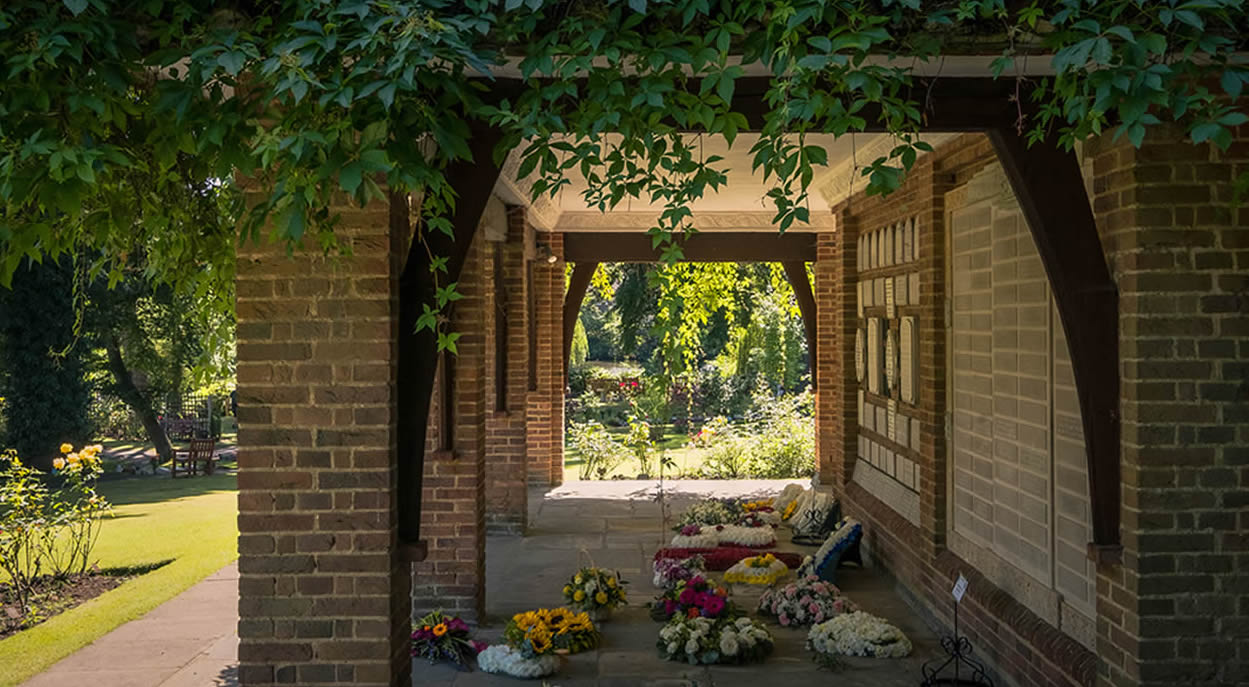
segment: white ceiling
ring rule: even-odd
[[[745,133],[738,136],[731,148],[721,136],[690,136],[688,140],[705,157],[716,155],[725,158],[714,166],[727,171],[727,185],[692,203],[693,223],[700,230],[749,230],[774,231],[771,220],[776,208],[767,196],[775,181],[775,177],[765,181],[761,171],[752,170],[752,148],[759,138],[759,134]],[[613,210],[603,213],[587,205],[582,194],[589,186],[578,170],[569,170],[569,182],[554,199],[543,196],[536,202],[529,202],[530,181],[515,178],[519,167],[519,152],[512,152],[495,191],[508,202],[528,204],[534,223],[543,229],[565,231],[644,230],[652,225],[662,208],[641,199],[626,199]],[[809,226],[794,225],[791,230],[826,231],[836,229],[830,208],[862,188],[861,168],[889,151],[895,144],[890,136],[881,134],[847,135],[839,138],[829,134],[808,134],[804,144],[822,146],[828,153],[828,166],[816,168],[808,201],[811,222]],[[927,140],[937,143],[947,137],[930,135]]]

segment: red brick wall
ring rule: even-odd
[[[243,244],[238,252],[239,526],[240,575],[239,674],[241,684],[310,683],[390,686],[405,681],[411,664],[407,651],[409,616],[407,567],[396,558],[396,507],[395,378],[398,269],[407,241],[406,210],[396,209],[394,229],[386,203],[374,203],[367,211],[343,207],[338,233],[353,249],[351,258],[321,259],[312,247],[288,257],[284,245]]]
[[[527,515],[527,401],[529,377],[529,326],[525,246],[527,230],[526,214],[524,207],[511,207],[508,211],[507,242],[490,245],[494,259],[501,258],[501,265],[496,265],[492,275],[502,276],[502,284],[496,284],[496,296],[501,301],[494,304],[495,312],[501,312],[506,319],[506,376],[502,404],[500,404],[496,355],[497,337],[505,334],[494,329],[495,321],[493,313],[487,323],[492,333],[488,357],[487,376],[490,404],[486,427],[487,434],[486,459],[488,466],[486,488],[486,510],[487,526],[492,532],[519,533],[523,531]]]
[[[552,264],[538,256],[531,264],[536,310],[536,387],[528,393],[527,423],[528,484],[538,486],[557,486],[563,482],[564,376],[562,341],[563,333],[563,305],[565,290],[565,263],[563,259],[563,234],[551,232],[537,233],[537,241],[546,245],[558,259]]]
[[[841,267],[831,291],[816,291],[820,309],[830,308],[846,321],[855,322],[855,240],[859,233],[917,218],[919,230],[919,261],[900,269],[920,276],[920,303],[906,306],[906,313],[919,317],[919,382],[916,405],[905,412],[921,421],[919,461],[920,526],[913,524],[850,479],[857,450],[857,385],[854,380],[854,324],[835,328],[840,337],[835,347],[821,332],[821,363],[841,368],[827,377],[845,380],[851,391],[844,394],[833,436],[845,438],[819,447],[821,465],[828,463],[844,471],[845,481],[836,485],[847,513],[863,521],[865,541],[874,563],[895,576],[919,610],[948,631],[953,619],[949,591],[960,572],[972,582],[960,612],[960,632],[968,636],[978,655],[1018,685],[1049,687],[1092,684],[1097,657],[1077,642],[1046,623],[945,548],[947,479],[946,448],[945,193],[966,181],[995,158],[987,138],[968,135],[941,146],[936,153],[921,158],[902,189],[887,198],[856,196],[840,206],[842,240],[835,243],[828,261]],[[826,364],[824,351],[837,347],[841,351],[829,353]]]
[[[1150,140],[1139,150],[1105,140],[1090,147],[1095,171],[1094,208],[1120,294],[1123,565],[1099,568],[1098,649],[1106,685],[1239,685],[1249,681],[1249,509],[1249,349],[1249,208],[1231,208],[1233,175],[1249,171],[1249,129],[1242,127],[1236,143],[1226,152],[1182,142],[1183,132],[1174,131]]]
[[[856,454],[857,402],[853,344],[856,326],[856,306],[854,289],[844,289],[847,278],[853,281],[855,263],[854,228],[846,224],[844,215],[836,233],[824,233],[817,236],[817,259],[813,265],[818,345],[811,370],[816,381],[815,398],[815,431],[818,481],[822,485],[830,485],[840,492],[850,477]],[[849,426],[840,420],[845,412],[854,424]],[[839,343],[849,340],[848,360],[846,347]]]
[[[481,618],[484,607],[485,528],[485,467],[487,403],[487,361],[493,329],[493,255],[484,233],[479,230],[473,241],[457,286],[463,298],[455,303],[450,328],[461,334],[451,368],[454,413],[449,450],[436,450],[425,455],[421,534],[428,546],[427,560],[413,565],[413,609],[418,615],[438,608],[474,620]],[[440,409],[436,407],[431,422],[441,423]],[[439,382],[447,383],[445,367]],[[442,399],[441,383],[434,395]]]

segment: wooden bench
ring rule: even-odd
[[[179,464],[184,465],[184,472],[193,477],[198,474],[199,464],[203,463],[203,474],[208,475],[213,474],[216,460],[215,451],[216,439],[192,439],[188,449],[175,451],[171,463],[171,477],[177,478]]]

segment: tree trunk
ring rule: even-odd
[[[172,460],[173,449],[149,399],[134,384],[130,372],[124,362],[119,342],[115,334],[109,333],[106,344],[108,361],[108,367],[114,379],[118,395],[137,415],[162,461]]]

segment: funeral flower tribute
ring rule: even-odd
[[[716,585],[713,581],[701,576],[696,576],[688,580],[677,583],[673,588],[660,595],[651,605],[651,617],[658,621],[665,621],[675,616],[715,618],[740,615],[740,611],[728,598],[727,589]]]
[[[461,667],[467,667],[469,660],[478,654],[487,645],[472,639],[469,625],[459,617],[445,615],[442,611],[438,610],[423,616],[417,623],[411,635],[412,643],[411,654],[415,657],[425,658],[431,663],[447,661]]]
[[[899,629],[880,618],[861,611],[836,616],[830,620],[814,625],[809,632],[807,643],[817,660],[823,662],[835,662],[839,655],[884,658],[898,658],[910,655],[912,648],[911,642]]]
[[[566,602],[574,608],[587,611],[608,611],[627,602],[624,584],[616,573],[597,567],[585,567],[576,572],[562,590]]]
[[[761,614],[773,617],[783,626],[804,626],[824,621],[840,614],[853,612],[858,609],[850,600],[842,595],[837,587],[814,576],[806,576],[783,587],[766,590],[760,598],[758,610]]]
[[[724,617],[717,619],[698,617],[689,618],[677,615],[661,629],[657,643],[660,656],[668,660],[685,662],[694,665],[702,664],[745,663],[763,660],[772,651],[773,641],[769,632],[761,625],[747,617],[735,618]]]
[[[726,582],[743,584],[760,585],[771,585],[788,573],[788,566],[770,553],[743,559],[725,571],[724,578]]]

